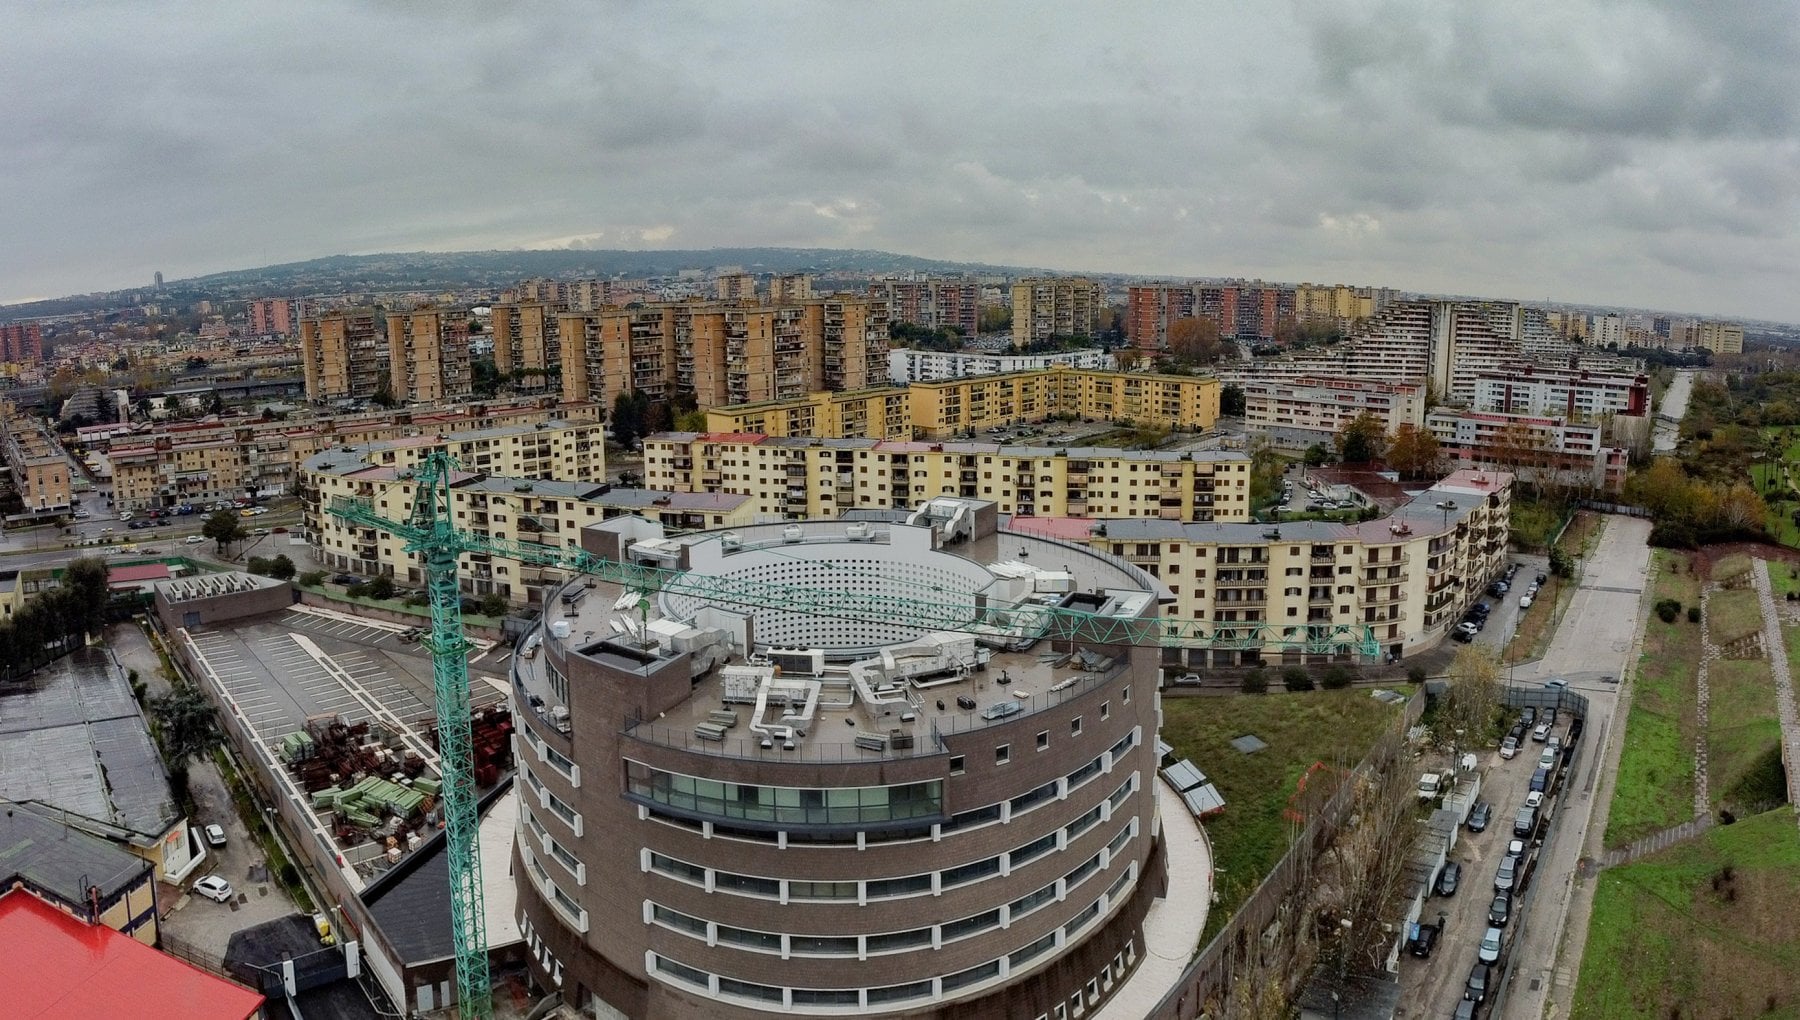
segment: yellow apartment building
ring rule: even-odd
[[[1143,517],[1174,521],[1249,521],[1250,459],[1235,451],[1178,452],[1010,446],[989,443],[780,438],[751,434],[670,433],[649,436],[644,442],[645,485],[678,492],[739,493],[751,499],[759,520],[833,517],[852,509],[909,509],[939,495],[993,500],[1001,513],[1031,516],[1092,518]]]
[[[375,310],[365,308],[336,311],[302,320],[300,327],[301,357],[307,399],[315,402],[373,397],[389,377],[388,350],[379,340]]]
[[[421,308],[408,313],[395,313],[387,315],[387,325],[390,377],[389,392],[395,399],[412,402],[425,402],[468,397],[472,384],[467,320],[460,314],[434,308]]]

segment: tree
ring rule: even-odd
[[[1365,410],[1342,428],[1334,438],[1339,460],[1347,464],[1366,463],[1381,458],[1385,444],[1385,431],[1379,419]]]
[[[1321,443],[1315,443],[1308,447],[1304,454],[1304,463],[1309,467],[1319,467],[1325,465],[1331,460],[1332,454],[1331,450]]]
[[[497,592],[488,594],[480,601],[480,611],[481,615],[496,619],[506,616],[509,607],[505,598]]]
[[[1414,478],[1436,473],[1441,452],[1439,440],[1429,431],[1409,423],[1403,423],[1395,431],[1389,442],[1387,456],[1387,463],[1405,478]]]
[[[281,580],[289,580],[295,577],[297,573],[297,567],[286,554],[278,554],[270,563],[269,576]]]
[[[205,757],[222,744],[223,739],[212,704],[199,688],[186,684],[177,684],[169,694],[150,699],[150,706],[165,759],[173,766],[184,766],[188,761]]]
[[[299,584],[306,587],[317,587],[323,585],[326,577],[325,571],[319,570],[315,570],[299,575],[298,580]]]
[[[242,519],[236,511],[227,508],[212,513],[203,524],[202,535],[215,541],[218,553],[223,555],[229,546],[246,538],[247,534],[242,525]]]
[[[1221,391],[1221,415],[1229,417],[1240,417],[1245,414],[1247,406],[1247,400],[1245,392],[1241,386],[1234,383],[1224,385]]]
[[[630,448],[647,433],[648,396],[632,391],[620,392],[615,400],[611,420],[611,430],[615,441],[622,447]]]
[[[1458,650],[1448,673],[1448,685],[1437,716],[1437,737],[1440,743],[1458,743],[1460,747],[1472,747],[1484,744],[1494,723],[1501,697],[1500,665],[1496,652],[1486,646],[1471,643]],[[1459,741],[1457,730],[1463,731]]]
[[[383,574],[377,576],[366,585],[364,594],[369,598],[377,600],[387,600],[394,597],[396,589],[392,578]]]
[[[1169,326],[1167,336],[1168,350],[1171,357],[1187,365],[1209,365],[1217,362],[1225,356],[1226,344],[1222,341],[1218,324],[1211,319],[1191,316],[1178,319]]]

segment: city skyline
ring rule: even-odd
[[[683,248],[747,245],[888,249],[932,257],[1089,272],[1384,284],[1409,289],[1800,322],[1800,300],[1786,284],[1800,252],[1800,31],[1780,4],[1742,4],[1718,13],[1644,2],[1568,9],[1535,3],[1446,12],[1375,0],[1321,10],[1122,9],[1110,29],[1084,11],[1033,6],[773,9],[543,8],[529,12],[397,8],[14,8],[0,14],[5,36],[31,45],[0,67],[0,85],[35,100],[0,111],[10,144],[0,160],[0,192],[16,217],[0,247],[0,302],[57,296],[346,252],[552,247]]]

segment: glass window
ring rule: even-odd
[[[994,960],[942,978],[942,989],[946,992],[953,991],[995,976],[999,973],[1000,961]]]
[[[1056,899],[1056,885],[1052,883],[1014,901],[1010,905],[1010,917],[1015,920]]]
[[[827,881],[788,881],[789,900],[854,900],[858,898],[858,882],[852,881],[833,882]]]
[[[867,952],[872,953],[894,952],[917,948],[928,947],[932,944],[932,929],[928,927],[898,932],[870,935],[866,937]]]
[[[778,953],[781,949],[781,938],[779,934],[721,924],[717,926],[718,942],[745,948]]]
[[[995,764],[1005,764],[1009,762],[1010,758],[1010,744],[1002,744],[995,747]]]
[[[657,954],[654,958],[656,971],[706,990],[709,986],[708,973],[669,959]]]
[[[781,1003],[785,1001],[784,989],[778,987],[720,977],[718,985],[720,993],[774,1003]]]
[[[780,897],[780,882],[776,879],[718,871],[714,873],[715,889],[759,896]]]
[[[946,888],[982,879],[997,874],[999,870],[999,857],[992,857],[944,870],[942,877],[942,885]]]
[[[860,1005],[860,997],[858,989],[806,989],[796,988],[791,990],[792,1004],[799,1005],[848,1006],[853,1007]]]
[[[706,935],[707,925],[704,920],[658,904],[653,906],[653,920],[664,925],[704,938]]]
[[[1000,912],[996,909],[946,923],[942,926],[944,942],[965,937],[997,927],[999,923]]]
[[[868,899],[901,897],[932,891],[931,876],[927,873],[884,879],[873,879],[865,882]]]
[[[857,956],[859,951],[858,939],[853,936],[833,936],[789,935],[790,952],[799,955],[834,956]]]
[[[1025,964],[1053,948],[1055,944],[1056,933],[1052,931],[1024,947],[1010,954],[1008,960],[1010,967],[1015,969]]]
[[[1011,853],[1010,866],[1016,868],[1028,863],[1054,850],[1058,842],[1058,833],[1052,832],[1018,848]]]
[[[867,988],[867,1000],[870,1004],[899,1002],[933,995],[933,984],[929,980],[919,982],[877,987]]]

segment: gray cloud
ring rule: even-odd
[[[0,298],[43,296],[338,252],[556,244],[589,246],[842,245],[1076,269],[1380,283],[1414,289],[1632,304],[1800,320],[1800,299],[1779,282],[1800,260],[1800,22],[1782,2],[1431,5],[1420,0],[1360,0],[1284,6],[961,4],[854,5],[394,5],[341,2],[318,5],[0,7],[0,202]]]

